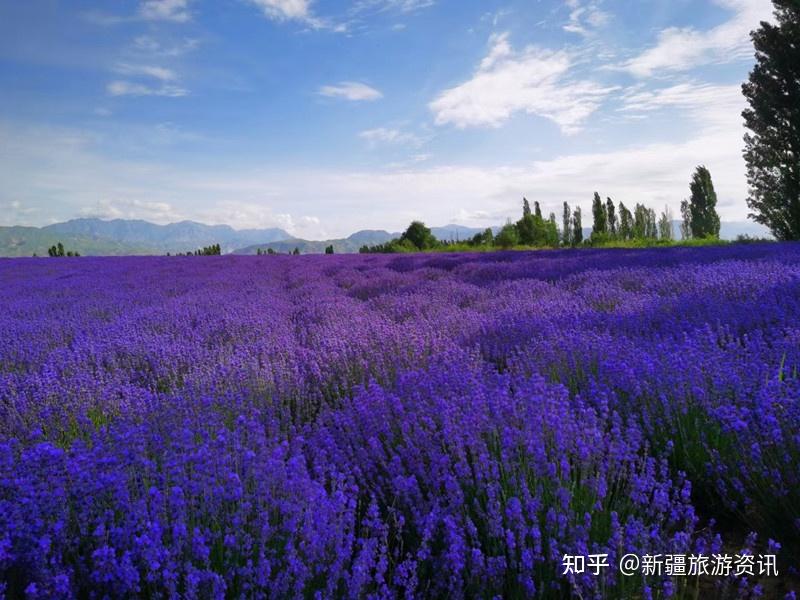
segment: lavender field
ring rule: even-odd
[[[766,244],[692,249],[559,251],[468,255],[25,259],[0,261],[0,596],[39,598],[103,597],[198,598],[654,598],[793,597],[800,535],[800,245]],[[777,552],[780,577],[622,577],[617,570],[562,576],[563,554],[607,553],[613,562],[624,554],[720,553]]]

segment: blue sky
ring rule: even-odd
[[[41,225],[80,216],[140,218],[162,223],[185,219],[244,227],[281,226],[303,237],[327,238],[370,227],[398,230],[417,217],[435,226],[453,222],[474,226],[498,224],[519,213],[522,195],[559,214],[563,200],[589,208],[594,190],[630,205],[640,201],[660,210],[667,204],[677,214],[695,164],[707,164],[715,178],[722,220],[742,220],[746,217],[740,86],[754,62],[748,32],[772,14],[770,0],[145,0],[118,1],[0,0],[0,224]]]

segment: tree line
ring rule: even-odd
[[[58,243],[48,248],[48,257],[80,257],[80,253],[76,251],[70,251],[72,250],[65,251],[65,248],[62,242],[58,242]]]
[[[604,202],[599,193],[595,192],[592,207],[593,226],[590,237],[584,241],[583,214],[580,206],[572,207],[564,201],[560,228],[553,211],[545,219],[538,201],[531,206],[527,198],[523,198],[521,218],[515,222],[508,221],[496,234],[490,227],[465,242],[440,241],[435,238],[428,227],[420,221],[414,221],[400,237],[383,244],[361,247],[360,253],[391,253],[433,250],[457,246],[509,249],[520,246],[531,248],[575,247],[584,245],[601,246],[623,242],[657,242],[670,243],[675,241],[672,210],[667,206],[659,217],[654,210],[638,202],[631,211],[622,201],[616,204],[609,196]],[[682,240],[700,239],[713,240],[719,238],[720,220],[716,210],[717,198],[709,170],[704,166],[697,166],[690,184],[691,197],[681,203],[682,220],[680,228]]]

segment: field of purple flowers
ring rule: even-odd
[[[692,249],[567,251],[470,255],[23,259],[0,261],[0,596],[39,598],[101,597],[360,598],[661,598],[784,597],[796,581],[800,535],[800,245],[770,244]],[[621,555],[711,552],[778,551],[779,579],[623,577],[613,568],[602,573],[561,576],[563,554],[609,553],[611,565]]]

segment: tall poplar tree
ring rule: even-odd
[[[764,22],[751,35],[755,48],[756,64],[742,90],[750,105],[743,113],[745,123],[750,132],[745,135],[745,156],[750,194],[747,200],[753,220],[768,227],[778,240],[800,240],[800,0],[774,0],[775,24]]]
[[[720,227],[720,220],[716,211],[717,197],[709,170],[704,166],[697,166],[690,185],[691,193],[690,203],[691,223],[691,230],[693,238],[719,237]]]

